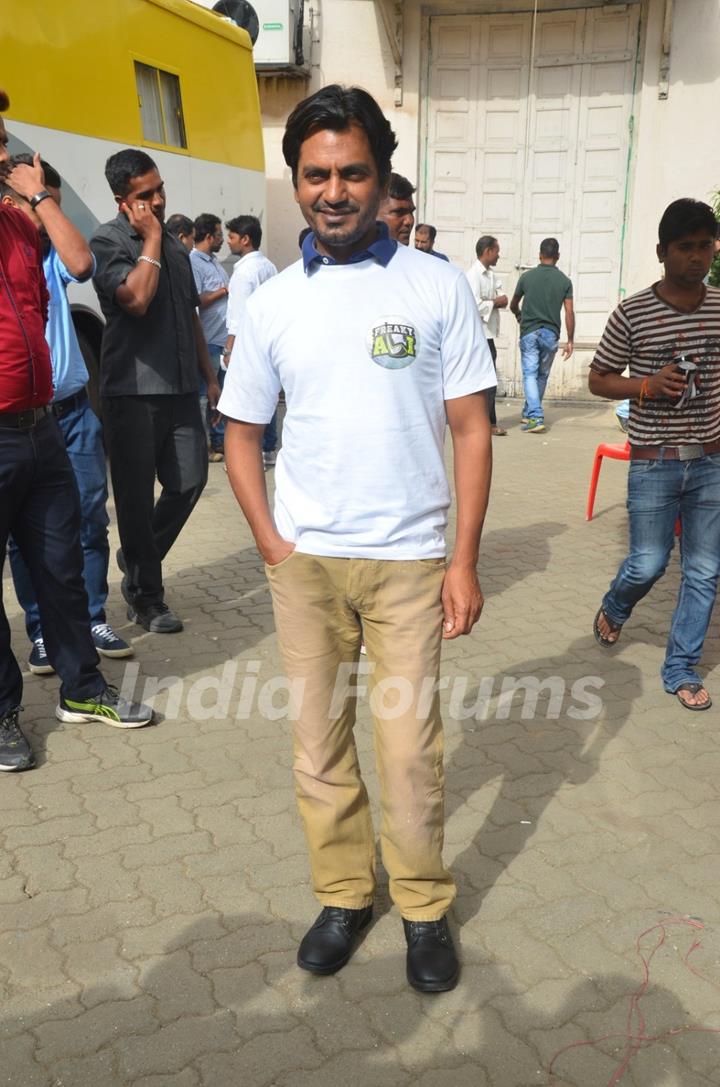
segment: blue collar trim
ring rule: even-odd
[[[388,265],[397,250],[397,242],[390,238],[387,225],[383,222],[376,222],[377,238],[366,249],[352,255],[346,263],[354,264],[371,258],[384,267]],[[302,247],[302,257],[304,268],[306,274],[320,265],[335,265],[339,263],[334,258],[320,254],[315,247],[315,234],[311,231],[304,240]]]

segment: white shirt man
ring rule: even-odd
[[[497,239],[492,236],[487,235],[480,237],[476,245],[477,261],[465,272],[474,296],[479,314],[483,321],[494,366],[497,356],[495,341],[499,331],[500,309],[508,306],[508,298],[503,292],[502,281],[494,270],[499,258],[500,248]],[[495,404],[495,389],[487,393],[492,432],[494,436],[505,436],[508,432],[497,423]]]
[[[366,646],[382,792],[382,855],[407,940],[407,978],[417,990],[437,992],[454,987],[459,969],[445,915],[455,895],[454,881],[442,862],[442,729],[437,692],[441,640],[469,633],[483,608],[477,573],[478,547],[490,482],[490,433],[482,391],[495,384],[491,358],[468,284],[460,271],[397,243],[377,219],[396,142],[385,115],[366,91],[332,85],[299,104],[288,119],[283,145],[300,209],[313,230],[303,244],[302,259],[254,292],[238,337],[237,358],[229,368],[221,409],[228,417],[229,477],[265,562],[286,675],[299,699],[293,713],[297,799],[308,842],[314,889],[324,911],[300,943],[298,965],[317,974],[332,974],[349,960],[357,934],[370,922],[375,884],[375,840],[353,739],[355,697],[347,682],[357,666],[362,635]],[[278,458],[274,515],[270,511],[260,460],[260,440],[282,385],[287,401],[283,447]],[[447,421],[452,436],[459,517],[453,558],[446,569],[444,533],[450,496],[442,455]]]

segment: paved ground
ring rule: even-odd
[[[720,1053],[720,1027],[720,835],[719,776],[720,648],[715,625],[704,658],[719,708],[691,715],[661,690],[658,675],[677,578],[677,563],[628,625],[617,651],[600,651],[590,634],[591,617],[624,549],[624,464],[605,462],[595,521],[584,523],[584,503],[593,449],[600,440],[622,440],[608,409],[552,408],[545,436],[521,434],[516,404],[502,403],[500,413],[512,433],[495,441],[495,481],[481,564],[487,611],[474,635],[446,646],[447,852],[461,889],[453,915],[465,969],[454,993],[424,998],[405,987],[402,932],[383,885],[374,924],[350,965],[333,979],[310,978],[293,965],[296,942],[316,913],[292,791],[287,721],[268,719],[284,698],[267,683],[280,673],[267,588],[256,553],[219,465],[167,568],[168,598],[186,620],[185,632],[172,638],[142,634],[124,624],[116,570],[112,573],[111,620],[135,639],[139,695],[148,677],[177,677],[155,703],[165,715],[156,728],[124,733],[102,725],[60,726],[53,717],[55,680],[27,677],[24,722],[39,758],[33,773],[3,776],[0,868],[0,1083],[20,1087],[355,1087],[529,1087],[535,1085],[690,1087],[719,1083]],[[358,732],[368,779],[376,793],[368,715],[363,709]],[[651,964],[648,993],[633,1004],[644,977],[635,940],[646,954],[666,935]],[[511,676],[548,681],[537,702],[521,688],[513,697]],[[17,647],[27,649],[10,587],[4,584]],[[134,677],[115,661],[106,670],[117,684]]]

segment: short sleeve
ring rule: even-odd
[[[228,291],[228,301],[226,319],[228,334],[237,335],[244,318],[248,300],[258,285],[240,268],[236,268],[231,276]]]
[[[93,253],[92,256],[92,270],[90,274],[81,279],[73,276],[68,270],[64,263],[55,250],[54,253],[54,260],[57,272],[61,280],[67,285],[71,283],[81,283],[86,282],[89,278],[94,277],[97,269],[97,262]]]
[[[524,296],[525,292],[525,272],[519,278],[515,287],[514,296],[520,298]]]
[[[122,248],[117,239],[104,233],[100,232],[93,237],[90,242],[90,247],[95,260],[95,272],[93,276],[93,284],[98,294],[111,302],[115,302],[115,295],[118,289],[126,280],[131,271],[135,268],[137,261],[128,250]]]
[[[573,299],[573,287],[572,282],[568,277],[566,291],[564,297],[566,299]]]
[[[195,260],[191,257],[189,257],[192,272],[196,290],[198,295],[202,294],[204,290],[204,269],[199,259]]]
[[[630,324],[621,303],[610,316],[601,338],[590,368],[599,374],[612,373],[621,373],[630,365],[632,357],[632,332]]]
[[[251,303],[247,308],[245,317],[237,333],[218,408],[221,413],[231,419],[249,423],[264,424],[269,423],[276,409],[281,387],[279,376],[273,361],[271,345],[266,339],[262,328],[268,324],[262,318],[262,311]]]
[[[442,341],[441,350],[444,400],[454,399],[496,386],[497,382],[491,354],[470,285],[464,275],[459,275],[449,294],[444,307]]]

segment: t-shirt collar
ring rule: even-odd
[[[352,255],[346,263],[356,263],[370,259],[374,260],[383,267],[387,266],[397,250],[397,242],[390,238],[387,225],[379,220],[376,224],[377,232],[376,239],[367,248]],[[339,263],[332,257],[320,254],[315,247],[315,232],[310,232],[305,238],[302,245],[302,257],[305,274],[309,273],[321,265],[335,265]]]

